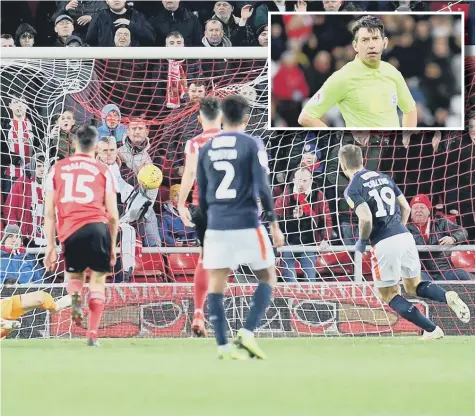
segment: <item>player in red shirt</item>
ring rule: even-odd
[[[203,241],[206,229],[207,218],[203,216],[199,206],[198,193],[198,186],[196,180],[196,172],[199,149],[217,134],[221,132],[221,118],[220,103],[218,99],[214,97],[206,97],[200,102],[199,121],[203,128],[203,133],[191,139],[186,143],[185,152],[186,157],[184,171],[180,188],[178,206],[178,210],[185,226],[194,226],[201,246],[203,247]],[[199,337],[207,335],[205,326],[204,311],[204,306],[208,288],[208,272],[203,269],[202,257],[203,253],[201,249],[200,257],[194,275],[194,301],[195,305],[194,318],[192,324],[192,331]],[[192,205],[186,206],[186,201],[190,192],[193,186],[193,198]]]
[[[67,291],[72,297],[72,320],[78,325],[82,323],[81,293],[87,267],[91,270],[89,287],[90,295],[87,339],[89,346],[98,346],[97,333],[105,302],[105,278],[116,262],[115,248],[118,230],[118,222],[117,197],[118,187],[107,166],[95,159],[95,154],[98,142],[98,131],[92,126],[83,126],[77,132],[75,143],[76,153],[56,163],[50,171],[46,185],[45,220],[45,232],[48,240],[45,264],[47,270],[54,270],[57,257],[55,239],[55,221],[58,238],[62,245],[65,260],[67,284]]]

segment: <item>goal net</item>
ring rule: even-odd
[[[469,232],[467,244],[474,244],[474,165],[473,144],[467,132],[444,132],[438,144],[431,132],[416,134],[403,146],[401,134],[376,132],[353,136],[339,132],[325,133],[267,130],[267,63],[265,59],[218,59],[213,57],[197,59],[29,59],[1,61],[1,114],[2,144],[2,258],[0,274],[2,298],[38,290],[46,290],[56,297],[64,295],[64,262],[61,258],[55,273],[46,273],[42,263],[45,243],[43,231],[43,180],[51,164],[73,151],[71,141],[78,126],[87,122],[98,126],[101,136],[112,136],[118,147],[125,146],[144,163],[153,163],[161,168],[165,178],[159,190],[150,196],[153,200],[153,215],[122,229],[118,264],[108,280],[105,309],[99,337],[182,337],[191,335],[191,320],[194,308],[192,283],[198,252],[192,230],[183,230],[171,201],[180,183],[184,160],[183,150],[185,142],[202,131],[197,116],[199,98],[207,95],[241,94],[249,100],[251,111],[246,131],[263,139],[268,150],[270,175],[276,207],[288,244],[280,251],[277,269],[280,282],[275,289],[272,303],[258,332],[262,336],[354,336],[418,334],[417,328],[400,318],[378,299],[371,285],[370,253],[355,256],[352,248],[356,237],[356,223],[342,197],[347,182],[337,164],[337,151],[343,144],[358,142],[363,146],[367,167],[391,173],[408,198],[421,194],[429,195],[435,211],[461,225]],[[71,327],[69,310],[53,314],[37,309],[21,318],[22,327],[8,336],[22,338],[83,336],[86,328]],[[230,276],[225,303],[231,331],[239,329],[247,313],[256,278],[244,264]],[[474,334],[474,323],[462,324],[443,306],[417,299],[411,300],[449,334]],[[450,270],[465,269],[474,272],[474,246],[464,245],[464,250],[452,247],[443,253]],[[441,282],[446,289],[456,290],[474,311],[474,282]],[[136,144],[129,135],[128,127],[138,117],[143,117],[147,128],[146,140]],[[467,59],[467,111],[474,110],[474,61]],[[136,167],[119,161],[122,178],[132,187],[136,185]],[[428,266],[433,257],[442,255],[441,246],[423,247]],[[21,238],[16,240],[7,233],[14,224],[20,228]]]

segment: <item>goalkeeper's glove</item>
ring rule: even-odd
[[[365,252],[367,243],[367,240],[361,239],[360,239],[356,242],[355,246],[355,250],[360,252],[363,253]]]

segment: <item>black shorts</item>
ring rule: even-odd
[[[63,244],[63,251],[64,253],[66,272],[79,273],[88,268],[96,272],[111,272],[110,264],[111,258],[111,235],[108,225],[104,223],[92,223],[82,227],[66,239]]]
[[[196,234],[200,244],[203,248],[203,243],[207,226],[207,218],[203,215],[201,210],[199,206],[189,205],[189,210],[191,215],[192,221],[195,225]]]

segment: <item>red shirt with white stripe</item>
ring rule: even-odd
[[[210,141],[214,136],[222,132],[222,129],[209,129],[187,141],[185,148],[185,155],[191,154],[198,153],[200,148]],[[192,194],[192,204],[198,207],[199,203],[199,198],[198,185],[197,181],[195,181]]]
[[[10,125],[10,129],[8,133],[8,144],[10,152],[14,153],[22,158],[22,165],[17,167],[13,165],[10,165],[6,174],[13,178],[18,178],[24,175],[24,166],[30,162],[31,150],[33,143],[32,123],[26,118],[22,120],[11,120]]]
[[[71,235],[82,227],[91,223],[107,223],[109,218],[105,205],[106,194],[111,192],[118,193],[118,186],[116,180],[111,173],[108,166],[90,156],[81,154],[75,154],[56,163],[50,171],[46,184],[46,192],[53,192],[56,206],[57,222],[56,228],[59,240],[63,242]]]

